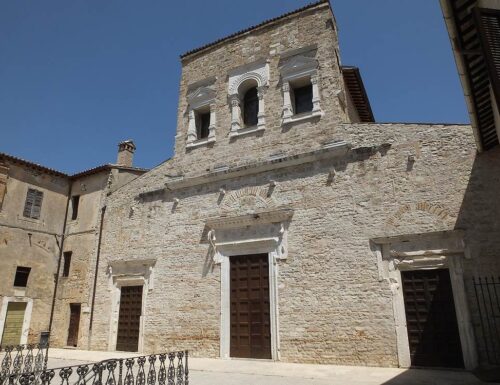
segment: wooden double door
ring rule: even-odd
[[[142,302],[143,286],[123,286],[121,289],[119,314],[117,339],[116,348],[117,351],[127,351],[136,352],[138,351],[140,331],[140,319],[142,312]]]
[[[401,272],[402,279],[406,318],[411,361],[412,366],[431,367],[463,368],[464,364],[451,283],[448,269],[437,269],[435,270],[425,270],[405,271]]]
[[[272,359],[271,352],[270,313],[269,284],[269,273],[268,254],[249,255],[230,257],[230,357]]]

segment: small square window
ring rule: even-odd
[[[197,139],[203,139],[208,137],[209,136],[210,118],[210,112],[198,112],[197,115],[196,123],[197,127]]]
[[[76,196],[72,196],[71,200],[72,204],[72,214],[71,218],[72,220],[76,220],[78,216],[78,212],[79,206],[80,196],[78,195],[74,195]]]
[[[312,93],[312,86],[313,85],[309,84],[305,86],[299,87],[293,89],[294,109],[294,114],[298,114],[306,112],[310,112],[313,110]]]
[[[62,277],[68,277],[70,272],[71,261],[72,257],[72,252],[70,251],[68,251],[63,253],[63,259],[64,257],[63,266],[63,270]]]
[[[14,286],[17,287],[26,287],[31,269],[30,267],[26,267],[18,266],[16,270],[16,272],[14,282]]]

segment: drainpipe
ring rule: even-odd
[[[73,180],[70,180],[70,184],[68,190],[68,196],[67,200],[64,220],[61,238],[61,243],[59,249],[59,255],[57,268],[56,273],[54,289],[52,301],[50,317],[49,324],[49,341],[50,341],[53,322],[57,290],[58,289],[59,277],[60,268],[63,254],[64,245],[67,222],[69,207],[71,197]]]
[[[90,316],[89,327],[88,350],[90,350],[91,345],[92,331],[93,321],[95,302],[96,293],[97,279],[99,265],[102,236],[103,229],[104,217],[106,209],[106,206],[103,206],[101,210],[100,226],[99,233],[98,243],[97,247],[96,262],[94,275],[93,290]]]

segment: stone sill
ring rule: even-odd
[[[313,111],[292,116],[287,118],[283,118],[282,125],[288,124],[303,121],[309,120],[316,117],[322,117],[324,114],[322,110],[318,111]]]
[[[199,139],[195,141],[186,143],[186,149],[198,147],[205,145],[207,145],[216,141],[215,137],[209,137],[207,138]]]
[[[230,138],[237,137],[253,133],[259,132],[265,130],[265,127],[261,126],[252,126],[254,127],[250,127],[242,128],[236,131],[232,131],[228,134]]]
[[[39,218],[40,219],[31,218],[27,218],[23,216],[17,215],[17,219],[22,222],[31,223],[40,225],[44,225],[44,222]]]

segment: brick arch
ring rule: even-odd
[[[449,223],[453,222],[454,218],[451,214],[449,209],[441,205],[432,203],[427,201],[420,201],[420,202],[405,204],[400,206],[385,222],[386,226],[394,227],[398,227],[401,219],[407,214],[418,211],[427,213],[432,215],[436,217],[436,219]]]
[[[221,204],[220,209],[223,213],[232,212],[239,212],[244,211],[249,212],[253,212],[277,207],[277,203],[273,198],[268,196],[268,189],[263,187],[245,187],[239,190],[231,192],[225,196]]]

